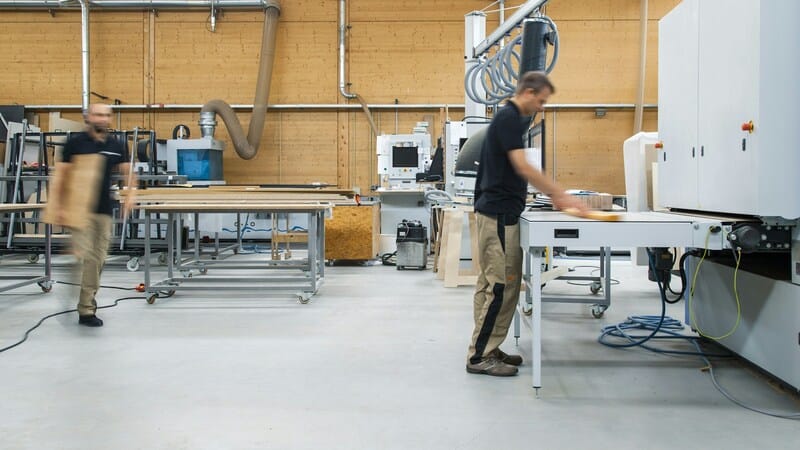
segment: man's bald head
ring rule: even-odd
[[[111,122],[112,110],[109,105],[101,103],[94,103],[89,106],[84,116],[85,121],[91,130],[95,133],[103,134],[107,132]]]

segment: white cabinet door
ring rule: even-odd
[[[698,179],[698,161],[699,155],[697,147],[698,95],[698,0],[685,0],[659,21],[659,90],[658,94],[659,114],[658,120],[659,138],[663,145],[658,155],[659,169],[659,189],[658,193],[660,206],[687,209],[698,209],[697,187]]]
[[[759,22],[760,2],[751,0],[701,0],[700,4],[699,51],[699,103],[698,130],[700,151],[698,179],[699,209],[726,213],[757,214],[758,182],[755,154],[758,150],[757,134],[749,134],[741,130],[742,124],[751,120],[758,124],[758,106]]]

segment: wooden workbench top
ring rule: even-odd
[[[205,213],[217,212],[222,213],[249,212],[302,212],[325,211],[331,209],[333,205],[326,203],[309,204],[287,203],[264,203],[242,202],[235,203],[228,202],[224,203],[178,203],[141,205],[137,208],[151,212]]]
[[[0,204],[0,213],[10,213],[31,211],[40,210],[44,208],[46,204],[40,203],[34,203],[30,204],[20,203],[18,204]]]

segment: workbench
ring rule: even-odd
[[[525,286],[524,302],[518,305],[517,320],[525,315],[519,313],[531,309],[531,317],[525,319],[530,325],[532,333],[531,358],[532,370],[532,386],[538,391],[542,386],[542,276],[541,271],[543,256],[546,247],[562,247],[577,246],[610,249],[614,247],[628,248],[633,247],[686,247],[703,248],[707,245],[710,250],[724,249],[724,224],[718,219],[669,213],[646,212],[638,213],[623,213],[620,222],[601,222],[578,218],[557,212],[529,211],[522,214],[520,222],[520,238],[524,256],[523,275]],[[610,280],[606,269],[605,283],[607,288]]]
[[[0,292],[2,292],[21,287],[33,284],[38,284],[42,291],[46,293],[52,289],[52,264],[51,257],[52,229],[51,225],[45,224],[45,241],[44,252],[45,256],[44,271],[44,275],[0,275],[0,281],[11,283],[0,285]],[[44,204],[38,203],[34,204],[0,204],[0,214],[9,214],[13,216],[18,213],[31,212],[39,212],[44,208]],[[14,234],[13,221],[9,221],[6,249],[5,253],[18,253],[12,246]]]
[[[302,303],[307,303],[324,281],[324,265],[325,246],[324,223],[326,214],[331,213],[331,203],[315,202],[270,202],[266,200],[235,199],[208,193],[204,196],[192,196],[191,201],[177,202],[177,197],[170,202],[161,197],[157,200],[165,203],[154,203],[156,197],[149,198],[147,202],[138,206],[144,217],[145,291],[150,294],[147,302],[153,304],[160,293],[174,294],[178,290],[267,290],[268,294],[285,293],[296,294]],[[306,214],[308,218],[308,256],[300,260],[273,260],[245,263],[221,259],[211,260],[201,260],[198,255],[185,261],[182,257],[182,240],[176,230],[182,230],[183,215],[216,214],[229,214],[260,213],[280,214],[285,213]],[[151,216],[164,213],[167,217],[167,278],[160,281],[152,282],[150,257],[151,247],[152,221]],[[210,267],[238,270],[258,270],[260,274],[251,276],[207,276]],[[280,269],[280,276],[269,273]],[[198,271],[201,276],[193,276],[194,271]],[[176,272],[180,272],[182,276],[176,276]]]

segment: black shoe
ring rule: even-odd
[[[496,351],[496,357],[501,361],[506,364],[514,366],[519,366],[523,364],[523,358],[519,355],[511,355],[504,353],[502,350],[498,349]]]
[[[79,316],[79,324],[90,327],[99,327],[103,326],[103,321],[95,315],[88,315],[84,316]]]

